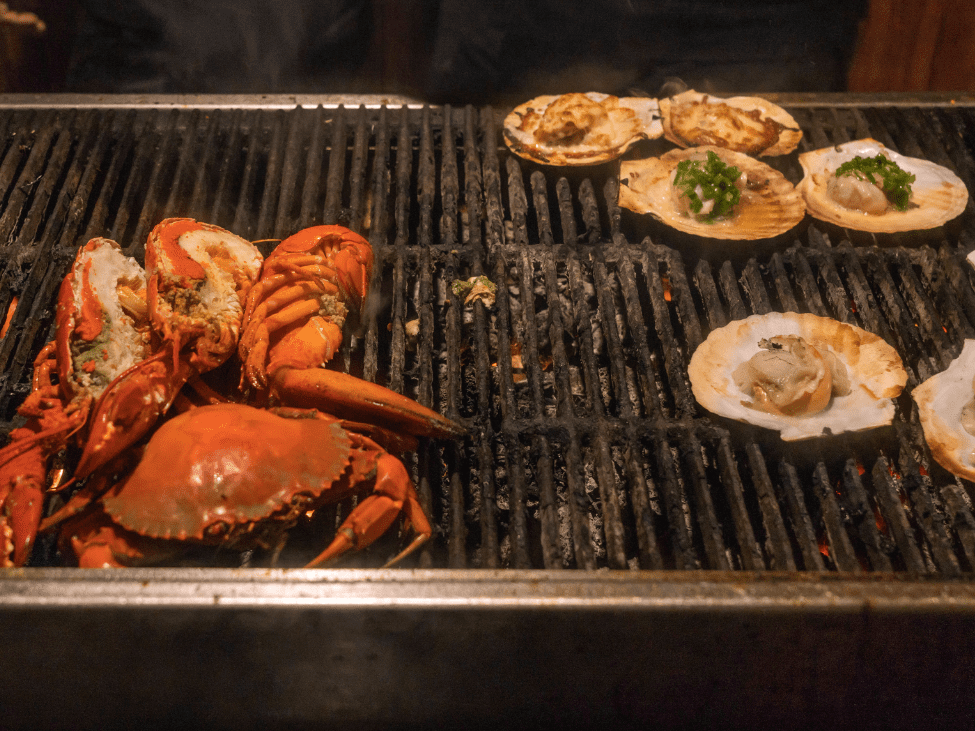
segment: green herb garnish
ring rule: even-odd
[[[907,172],[902,169],[894,162],[882,154],[878,154],[874,157],[867,157],[857,156],[839,166],[835,173],[836,177],[847,176],[852,176],[860,180],[866,180],[875,185],[879,186],[893,205],[899,211],[907,210],[912,192],[911,185],[915,180],[915,175]],[[878,184],[878,176],[882,182]]]
[[[713,151],[707,151],[707,161],[695,160],[684,160],[677,164],[674,185],[688,201],[688,207],[702,222],[711,223],[730,214],[740,200],[740,190],[734,185],[742,173],[737,167],[727,165]],[[699,215],[705,200],[714,200],[713,209],[703,215]]]

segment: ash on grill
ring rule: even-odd
[[[32,358],[51,336],[55,293],[79,245],[96,234],[113,238],[140,259],[148,229],[167,216],[192,216],[252,239],[275,239],[315,223],[339,223],[367,233],[376,255],[373,301],[333,366],[391,387],[468,425],[472,437],[462,444],[425,443],[405,459],[436,533],[410,565],[456,567],[902,571],[953,574],[975,570],[975,520],[967,487],[930,461],[910,389],[946,366],[975,332],[973,273],[962,257],[975,246],[973,205],[956,221],[934,232],[876,238],[809,221],[771,243],[734,248],[693,239],[618,209],[614,164],[567,172],[520,161],[499,144],[498,117],[491,109],[186,109],[0,110],[0,234],[5,262],[0,284],[0,313],[19,300],[9,331],[0,341],[0,409],[7,430],[17,423],[15,408],[28,392]],[[910,375],[893,427],[788,445],[763,430],[709,416],[693,400],[686,373],[689,356],[710,330],[752,313],[804,311],[859,325],[894,344]],[[901,152],[950,166],[975,190],[975,114],[966,107],[901,108],[790,108],[805,133],[804,150],[870,136]],[[298,566],[322,547],[351,506],[324,511],[277,555],[194,553],[190,563]],[[464,302],[451,283],[484,276],[497,286],[494,302]],[[401,544],[394,532],[343,565],[380,566]],[[50,538],[34,553],[33,566],[60,562]],[[802,176],[794,154],[773,162],[794,183]]]

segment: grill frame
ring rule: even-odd
[[[508,569],[502,570],[312,570],[129,569],[120,573],[34,568],[6,572],[0,581],[0,643],[9,653],[0,673],[0,687],[17,689],[11,726],[55,725],[57,718],[80,718],[80,725],[93,725],[106,712],[121,725],[138,716],[139,706],[127,695],[116,709],[85,705],[84,677],[106,678],[104,669],[134,662],[135,672],[166,678],[156,689],[144,685],[145,697],[156,703],[169,691],[186,655],[166,646],[165,637],[175,634],[193,639],[207,657],[212,650],[224,662],[242,661],[269,674],[288,667],[290,652],[299,654],[312,676],[337,679],[318,689],[342,699],[333,703],[289,693],[260,709],[243,704],[254,716],[244,716],[223,703],[217,725],[249,726],[282,719],[308,723],[352,717],[367,726],[402,725],[389,704],[372,701],[374,671],[367,653],[339,658],[326,652],[311,659],[295,642],[327,648],[354,638],[413,680],[386,678],[383,687],[405,695],[410,686],[426,690],[430,704],[403,702],[413,721],[483,722],[485,713],[510,722],[532,718],[532,698],[546,698],[545,708],[570,727],[599,721],[615,726],[651,721],[690,722],[703,718],[700,704],[674,700],[688,693],[700,693],[707,679],[716,682],[709,697],[714,711],[741,727],[785,719],[815,726],[832,720],[835,707],[868,727],[874,724],[862,705],[862,698],[882,699],[885,727],[908,727],[921,718],[967,719],[965,702],[975,697],[975,675],[963,660],[975,651],[975,583],[971,574],[959,571],[952,550],[933,544],[932,555],[923,557],[912,544],[910,524],[890,524],[905,566],[902,573],[827,572],[819,553],[791,549],[784,521],[802,525],[805,508],[800,498],[776,526],[772,510],[765,557],[742,550],[740,570],[652,570],[664,564],[651,542],[645,542],[641,559],[650,570],[597,570],[591,557],[573,571]],[[119,110],[230,109],[334,109],[352,103],[378,109],[382,103],[402,101],[412,110],[422,107],[407,100],[321,97],[41,97],[27,95],[0,98],[0,106],[18,109],[115,109]],[[759,281],[765,276],[757,261],[732,264],[718,259],[682,274],[696,281],[714,281],[715,303],[702,305],[710,318],[696,327],[687,320],[679,323],[692,342],[705,329],[771,304],[760,297],[746,305],[749,278]],[[446,682],[440,659],[405,654],[422,648],[404,637],[414,631],[441,650],[446,642],[454,648],[444,654],[458,664],[495,663],[509,680],[521,677],[517,665],[535,660],[540,674],[535,683],[508,682],[509,701],[500,705],[479,691],[465,700],[462,681],[474,679],[465,672]],[[975,97],[960,95],[805,95],[801,97],[779,96],[776,101],[795,109],[897,108],[975,106]],[[472,240],[459,242],[460,231],[442,222],[437,251],[462,243],[453,265],[476,273],[502,273],[504,257],[487,257],[488,272],[478,271],[482,260],[464,251],[486,247],[515,256],[519,246],[498,245],[504,231],[501,211],[488,209],[483,232],[474,226]],[[715,444],[715,463],[733,471],[737,459],[720,456],[732,449],[718,429],[690,420],[694,403],[685,392],[670,407],[675,418],[627,435],[630,440],[685,433],[696,443]],[[836,271],[836,260],[854,273],[859,259],[840,247],[770,251],[767,266],[801,269],[816,263],[818,271]],[[593,214],[608,217],[613,243],[600,245],[595,269],[633,258],[658,256],[666,262],[668,252],[622,238],[619,211]],[[183,707],[201,712],[198,698],[237,697],[225,675],[209,660],[191,678]],[[509,164],[457,169],[445,164],[440,175],[482,189],[500,189],[518,177]],[[687,645],[699,652],[710,643],[723,649],[698,679],[682,675],[674,663],[699,664],[665,641],[666,632],[703,639]],[[576,642],[572,657],[589,658],[601,680],[587,690],[558,671],[567,656],[555,646],[557,641]],[[698,538],[676,536],[686,565],[693,566],[702,553],[720,568],[725,551],[720,536]],[[92,654],[88,660],[73,652],[61,667],[35,661],[33,644],[39,631],[55,649],[55,640],[84,647]],[[158,623],[165,629],[150,630],[143,659],[122,651],[114,634],[120,626],[146,628]],[[842,514],[827,477],[817,478],[826,526],[845,536]],[[346,364],[355,357],[367,378],[377,376],[376,332],[366,333],[362,356],[345,351]],[[378,268],[399,275],[409,254],[397,235]],[[932,363],[921,365],[913,384],[948,364],[952,346],[941,342]],[[61,701],[39,703],[29,684],[53,682],[65,690]],[[548,187],[526,174],[524,196],[545,211]],[[605,659],[620,635],[649,638],[618,653],[624,659],[616,668]],[[761,687],[796,662],[808,674],[785,687]],[[894,503],[898,494],[880,466],[870,478],[880,497]],[[541,657],[527,657],[523,648],[546,625],[561,627],[542,643]],[[234,648],[220,654],[214,624],[226,622],[235,628]],[[950,655],[938,660],[917,639],[923,632],[951,646]],[[594,252],[599,236],[590,226],[575,234],[581,256]],[[487,352],[485,309],[474,307],[474,329],[481,354]],[[541,221],[520,228],[552,250],[559,249]],[[745,450],[755,477],[772,461],[749,445]],[[259,662],[243,647],[268,647],[271,637],[290,636]],[[886,554],[869,529],[863,548],[881,566]],[[974,526],[958,540],[968,561],[975,553]],[[363,184],[385,189],[396,183],[394,169]],[[778,478],[783,485],[797,484],[796,467],[786,461]],[[461,546],[447,546],[450,566],[463,566],[466,560]],[[439,449],[429,448],[417,457],[420,465],[445,459]],[[489,460],[488,435],[480,434],[473,450]],[[924,678],[902,697],[894,690],[912,676]],[[539,254],[544,276],[555,277],[555,260]],[[736,710],[736,691],[754,700],[750,711]],[[906,270],[915,266],[907,249],[892,256]],[[384,622],[398,628],[390,645],[381,644]],[[399,323],[407,316],[405,303],[393,303],[393,321]],[[587,716],[573,717],[574,698],[585,698]],[[479,498],[491,502],[493,485],[487,480],[479,486]],[[660,658],[636,661],[662,643],[667,650]],[[571,430],[586,432],[585,415],[567,421]],[[839,568],[859,569],[852,547]],[[417,228],[432,241],[435,215]],[[486,535],[493,533],[489,510],[478,517]],[[451,530],[462,536],[469,527],[454,516]],[[519,434],[501,434],[509,448],[519,447]],[[448,415],[460,415],[465,404],[445,403]],[[56,250],[54,255],[64,267],[74,252]],[[962,318],[974,322],[972,301],[965,301]],[[930,500],[925,485],[911,485],[911,493]],[[861,290],[865,311],[870,311],[871,293],[868,287]],[[664,372],[677,370],[673,355],[664,357]],[[884,262],[859,276],[884,275]],[[513,380],[503,360],[499,364],[503,383]],[[692,471],[703,469],[689,452],[684,455]],[[663,291],[648,290],[656,306],[663,302]],[[736,687],[722,685],[724,678],[747,678]],[[553,450],[542,429],[537,437],[543,449]],[[390,384],[399,391],[403,385],[391,367]],[[429,502],[431,486],[420,483],[421,498]],[[392,227],[401,226],[403,213],[394,209]],[[939,535],[938,512],[934,511],[931,535]],[[947,282],[959,276],[956,268],[945,267]],[[846,484],[856,489],[859,477],[845,474]],[[465,487],[454,478],[448,489],[461,493]],[[501,322],[499,332],[506,338],[513,325]],[[559,221],[563,238],[574,222]],[[691,495],[707,504],[707,489]],[[768,491],[757,499],[774,502],[776,496]],[[351,215],[364,215],[364,198]],[[436,379],[427,373],[419,381],[432,385]],[[548,556],[546,566],[559,564],[559,556]],[[771,479],[757,479],[757,487],[771,486]],[[433,389],[419,398],[434,403]],[[479,120],[497,129],[499,114],[493,120]],[[420,323],[424,332],[434,330],[429,320]],[[924,576],[934,562],[938,576]],[[475,368],[490,370],[490,363],[480,361]],[[825,312],[836,303],[819,301]],[[616,382],[626,381],[627,374],[616,373]],[[951,252],[933,258],[945,263]],[[218,682],[208,687],[208,671]],[[807,570],[794,570],[799,558]],[[341,175],[341,169],[332,165],[330,174]],[[674,326],[660,318],[655,326]],[[503,408],[518,408],[512,398]],[[419,150],[421,161],[433,153]],[[609,448],[596,440],[594,450]],[[745,284],[739,289],[738,266]],[[464,130],[465,145],[474,138]],[[933,328],[928,339],[939,342]],[[557,186],[556,197],[568,192]],[[831,543],[842,550],[841,538]]]

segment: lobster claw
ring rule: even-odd
[[[88,438],[75,473],[78,480],[87,477],[145,436],[171,405],[182,387],[197,371],[188,361],[175,358],[171,350],[164,349],[125,371],[109,385],[94,406]]]
[[[273,374],[273,393],[284,402],[322,410],[341,418],[378,424],[391,431],[400,431],[416,436],[442,438],[461,438],[467,433],[464,427],[396,392],[384,387],[341,372],[322,369],[301,369],[282,367]]]

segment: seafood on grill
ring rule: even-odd
[[[728,98],[720,98],[689,90],[682,93],[659,101],[664,137],[682,148],[712,145],[755,156],[776,156],[791,153],[802,139],[802,132],[793,117],[780,107],[762,98],[741,96]]]
[[[930,161],[901,155],[873,139],[867,138],[800,154],[799,159],[805,175],[797,187],[811,216],[821,220],[851,229],[877,233],[889,233],[936,228],[961,214],[967,205],[968,191],[961,179],[948,169]]]
[[[790,182],[778,171],[744,154],[711,146],[672,150],[659,157],[621,162],[619,200],[621,206],[638,213],[646,213],[678,230],[704,237],[720,239],[751,240],[770,238],[787,232],[804,218],[805,208],[802,199]],[[688,164],[697,164],[708,168],[716,158],[726,169],[734,168],[735,177],[733,187],[721,184],[736,195],[733,207],[717,216],[710,208],[703,216],[689,209],[684,189],[679,185],[681,169]]]
[[[787,312],[755,315],[712,331],[690,359],[689,376],[695,398],[706,409],[721,416],[779,431],[783,440],[792,441],[832,434],[860,431],[890,424],[895,412],[894,398],[902,392],[908,376],[894,348],[877,336],[858,327],[820,316]]]
[[[559,96],[540,96],[518,106],[504,120],[503,130],[505,142],[515,154],[536,163],[564,166],[577,166],[597,164],[618,158],[639,140],[659,138],[663,133],[657,100],[637,97],[618,97],[595,92],[566,94]]]
[[[85,477],[146,435],[160,416],[165,413],[188,380],[225,362],[236,350],[244,312],[244,301],[251,286],[260,273],[263,257],[252,243],[220,227],[186,218],[170,218],[161,222],[150,232],[146,245],[146,301],[150,323],[160,342],[153,355],[135,364],[113,381],[100,397],[91,416],[90,433],[75,476]]]
[[[17,411],[27,422],[10,433],[10,443],[0,451],[0,565],[24,565],[36,534],[47,478],[48,461],[73,438],[84,439],[92,406],[112,381],[151,353],[144,271],[137,261],[124,255],[117,243],[105,238],[94,238],[81,247],[59,290],[56,317],[56,339],[44,347],[35,360],[31,393]]]
[[[159,538],[171,549],[176,542],[220,543],[233,546],[282,545],[284,533],[303,515],[321,505],[368,491],[315,564],[371,543],[403,513],[417,534],[396,561],[432,534],[402,463],[388,452],[415,448],[415,435],[457,437],[465,432],[459,425],[389,389],[323,368],[341,341],[347,302],[359,308],[368,291],[373,252],[364,239],[342,227],[314,227],[283,241],[265,267],[253,245],[217,227],[185,219],[167,219],[149,234],[146,273],[133,262],[122,277],[91,253],[104,247],[118,252],[117,244],[97,239],[84,248],[75,269],[65,279],[59,304],[58,341],[45,348],[35,370],[35,391],[23,410],[44,399],[36,424],[28,423],[31,440],[15,432],[13,443],[0,454],[3,565],[23,565],[38,528],[49,456],[74,432],[84,432],[84,448],[72,474],[85,482],[62,509],[41,524],[42,531],[62,526],[61,546],[77,552],[80,565],[117,565],[160,560]],[[240,366],[261,407],[269,402],[291,404],[270,410],[230,402],[196,381],[237,353],[242,332],[248,339]],[[140,347],[109,376],[102,361],[122,347],[108,326],[126,318],[134,322]],[[189,381],[212,405],[197,407],[184,398],[185,414],[168,414],[180,389]],[[75,403],[55,399],[72,384],[96,373],[101,395],[90,389]],[[81,375],[62,373],[54,384],[52,374],[72,362]],[[348,420],[322,413],[329,409],[352,416]]]
[[[947,369],[929,378],[913,390],[912,396],[918,407],[918,412],[924,435],[932,456],[938,464],[957,476],[975,482],[975,381],[975,340],[965,340],[961,354],[951,362]]]
[[[241,387],[250,387],[268,402],[323,409],[329,413],[355,420],[380,420],[385,426],[419,436],[449,433],[459,436],[456,425],[437,413],[389,389],[325,368],[342,342],[343,326],[352,306],[357,312],[366,298],[372,271],[372,248],[364,238],[346,228],[326,225],[307,228],[282,241],[266,259],[261,276],[247,298],[244,329],[239,344],[239,354],[244,366]]]
[[[283,408],[270,410],[230,403],[196,407],[165,422],[150,438],[137,465],[122,480],[106,489],[101,480],[88,483],[43,527],[64,522],[59,536],[62,552],[75,554],[79,567],[117,567],[151,563],[171,558],[191,543],[217,545],[240,550],[256,547],[275,548],[283,545],[286,532],[318,507],[358,494],[363,495],[326,548],[306,565],[311,566],[330,561],[348,551],[365,548],[383,534],[402,513],[416,536],[389,564],[404,558],[430,537],[432,531],[404,465],[380,443],[387,438],[403,448],[403,438],[376,428],[342,421],[313,410]]]

